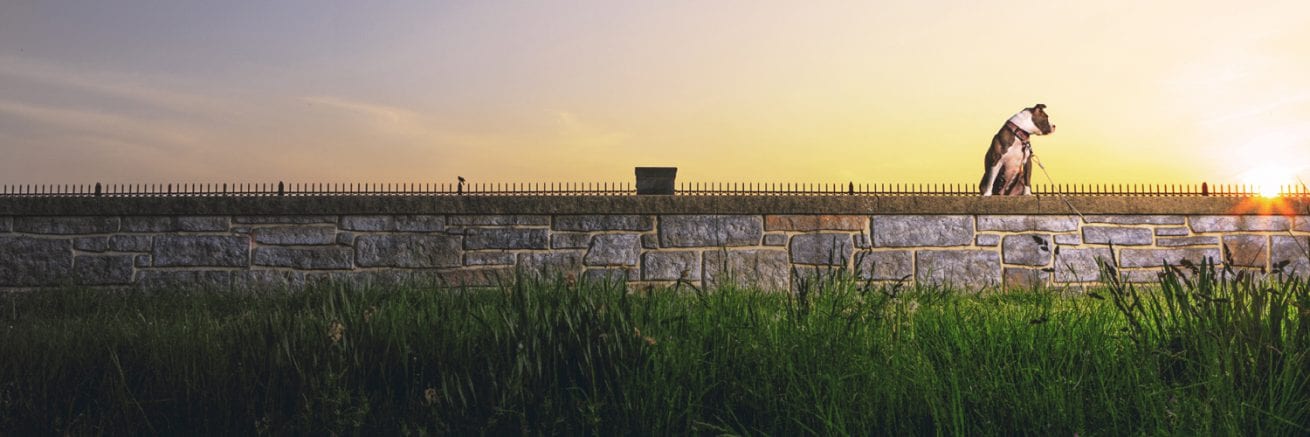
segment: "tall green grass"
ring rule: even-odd
[[[302,290],[131,292],[68,290],[0,295],[0,430],[4,434],[395,434],[760,434],[915,435],[1039,434],[1043,435],[1234,434],[1296,435],[1310,433],[1307,284],[1295,278],[1229,278],[1200,266],[1194,272],[1174,268],[1155,288],[1116,283],[1084,295],[1052,290],[976,294],[941,288],[868,285],[839,275],[805,283],[797,293],[772,293],[728,285],[716,290],[685,288],[630,291],[618,284],[511,278],[497,290],[467,290],[418,285],[392,289],[325,286]]]

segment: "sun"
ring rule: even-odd
[[[1271,198],[1275,198],[1280,196],[1282,187],[1292,183],[1293,179],[1291,172],[1284,168],[1275,166],[1266,166],[1250,170],[1243,174],[1241,178],[1243,184],[1250,186],[1252,190],[1262,197]]]

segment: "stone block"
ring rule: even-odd
[[[221,232],[229,230],[229,218],[225,216],[129,216],[122,219],[122,232]]]
[[[393,218],[395,230],[403,232],[439,232],[445,229],[446,221],[444,216],[436,215],[398,215]]]
[[[12,232],[13,228],[13,217],[0,217],[0,232]]]
[[[763,236],[762,216],[748,215],[670,215],[661,217],[659,225],[660,245],[665,248],[686,247],[756,246],[760,244]]]
[[[861,249],[867,249],[872,248],[872,241],[869,235],[862,233],[853,236],[854,246]]]
[[[853,251],[853,240],[850,234],[842,233],[809,233],[792,236],[790,247],[791,263],[802,264],[815,264],[844,266],[851,260]]]
[[[649,251],[642,255],[641,275],[643,280],[652,281],[671,281],[681,279],[693,281],[700,281],[702,277],[702,268],[699,251]]]
[[[747,250],[708,250],[703,252],[704,265],[702,270],[706,289],[713,289],[731,283],[741,286],[756,287],[771,291],[790,291],[790,266],[788,252],[779,250],[745,249]]]
[[[550,249],[583,249],[588,248],[591,244],[592,234],[585,232],[553,232],[550,236]]]
[[[254,238],[257,243],[276,245],[326,245],[336,243],[336,226],[308,225],[306,226],[283,226],[259,228],[254,230]]]
[[[1170,249],[1121,249],[1120,254],[1121,266],[1126,268],[1147,267],[1163,267],[1166,262],[1171,265],[1179,265],[1182,260],[1187,259],[1199,266],[1205,258],[1217,263],[1223,262],[1218,248],[1182,248]]]
[[[550,225],[551,216],[541,215],[454,215],[447,217],[447,225],[474,226],[510,226],[514,225],[525,226],[545,226]]]
[[[394,217],[389,215],[346,215],[340,217],[339,227],[343,230],[356,231],[370,231],[375,232],[396,231],[396,222]]]
[[[0,238],[0,286],[30,286],[57,285],[67,280],[73,268],[72,241],[65,239],[42,239],[26,237],[5,236]]]
[[[522,253],[518,254],[518,266],[525,272],[550,278],[556,275],[575,274],[581,271],[583,264],[583,253],[579,251],[553,251],[551,252],[542,252]]]
[[[1186,227],[1160,227],[1155,229],[1155,236],[1186,236],[1190,235],[1190,230]]]
[[[1021,215],[983,215],[978,217],[977,226],[978,231],[993,231],[1026,232],[1040,231],[1053,232],[1068,232],[1078,230],[1080,221],[1077,216],[1022,215]]]
[[[1222,216],[1190,216],[1191,229],[1195,232],[1224,232],[1247,231],[1286,231],[1291,229],[1291,224],[1287,217],[1281,216],[1245,216],[1226,215]]]
[[[1122,270],[1119,272],[1121,281],[1131,283],[1158,283],[1163,269],[1154,268],[1152,269],[1142,269]]]
[[[584,263],[589,266],[599,266],[622,265],[634,266],[638,264],[641,247],[639,234],[599,234],[594,237],[584,259]]]
[[[1293,216],[1294,226],[1294,230],[1300,232],[1310,232],[1310,216],[1304,215],[1300,216]]]
[[[1054,240],[1057,245],[1079,245],[1083,243],[1081,235],[1077,234],[1054,234]]]
[[[1111,244],[1118,246],[1151,245],[1153,241],[1153,231],[1148,228],[1140,228],[1105,226],[1085,226],[1082,230],[1083,244]]]
[[[74,259],[73,276],[78,284],[85,285],[127,285],[133,283],[135,270],[135,255],[101,255],[89,256],[76,256]]]
[[[1004,237],[1002,244],[1002,254],[1004,263],[1008,264],[1032,266],[1046,266],[1051,262],[1053,246],[1049,235],[1039,234],[1021,234],[1019,235],[1008,235]]]
[[[305,273],[297,271],[273,270],[243,270],[232,272],[230,278],[234,290],[285,290],[300,289],[308,285]]]
[[[1098,259],[1111,266],[1115,264],[1113,252],[1107,247],[1100,248],[1061,248],[1059,255],[1054,257],[1055,281],[1064,283],[1073,282],[1093,282],[1100,280],[1100,267],[1098,263]]]
[[[1267,266],[1269,243],[1268,237],[1263,235],[1224,235],[1223,240],[1223,245],[1227,252],[1224,262],[1231,260],[1233,266],[1250,267],[1263,267]]]
[[[797,265],[792,267],[791,272],[791,286],[790,291],[794,294],[805,290],[812,293],[823,291],[823,287],[832,280],[838,278],[842,271],[828,266]]]
[[[994,247],[999,245],[1001,240],[1000,235],[996,234],[977,234],[975,238],[975,245],[985,247]]]
[[[542,228],[469,228],[464,239],[464,247],[468,250],[497,249],[547,249],[549,241],[549,230]]]
[[[514,265],[516,261],[516,254],[512,252],[505,252],[496,251],[492,252],[466,252],[464,256],[464,266],[503,265]]]
[[[99,236],[97,237],[85,237],[75,238],[73,241],[73,248],[76,250],[90,252],[104,252],[109,250],[109,237]]]
[[[765,219],[765,231],[816,231],[827,230],[850,231],[862,231],[866,229],[868,217],[859,215],[767,215]]]
[[[25,233],[67,235],[92,234],[104,234],[118,231],[120,222],[118,217],[16,217],[13,221],[13,232]]]
[[[436,268],[461,266],[463,259],[461,247],[461,238],[443,235],[413,234],[389,234],[387,235],[363,235],[356,237],[355,247],[355,264],[360,267]]]
[[[658,234],[652,233],[648,233],[646,234],[642,234],[642,244],[643,248],[648,249],[655,249],[659,248],[659,241]]]
[[[1300,236],[1274,235],[1271,242],[1271,266],[1276,268],[1280,263],[1287,262],[1282,271],[1304,277],[1310,276],[1310,237]]]
[[[872,226],[873,247],[924,247],[963,246],[972,245],[974,238],[974,221],[971,216],[959,215],[904,215],[892,216],[873,216]]]
[[[152,248],[153,237],[149,235],[114,235],[108,238],[109,250],[117,252],[149,252]]]
[[[584,232],[599,231],[649,231],[654,229],[654,220],[652,216],[638,215],[561,215],[554,218],[553,230],[562,231],[580,231]]]
[[[352,232],[337,232],[335,240],[336,244],[346,246],[353,246],[355,243],[356,234]]]
[[[1206,246],[1214,246],[1219,244],[1219,237],[1215,236],[1193,236],[1189,237],[1162,237],[1157,239],[1156,245],[1160,247]]]
[[[612,284],[617,283],[621,284],[631,280],[636,280],[638,275],[635,269],[629,268],[589,268],[584,271],[583,280],[585,281],[600,284]]]
[[[145,289],[174,291],[183,290],[205,290],[209,289],[220,290],[225,290],[230,288],[232,284],[232,271],[226,271],[204,270],[200,271],[182,270],[142,270],[137,272],[136,279],[137,287]]]
[[[1087,223],[1098,223],[1124,225],[1142,225],[1146,224],[1155,225],[1182,225],[1186,223],[1186,217],[1179,215],[1085,215]]]
[[[912,251],[906,250],[897,250],[895,251],[880,251],[860,252],[855,255],[856,273],[861,280],[869,280],[882,281],[912,279],[914,274],[914,256]]]
[[[259,266],[278,267],[285,267],[303,270],[322,270],[349,269],[353,267],[352,260],[354,251],[350,247],[338,246],[308,247],[271,247],[257,247],[254,251],[254,264]]]
[[[214,267],[248,267],[250,258],[250,241],[248,236],[188,236],[162,235],[156,237],[152,248],[153,264],[158,267],[186,266],[191,267],[209,266]]]
[[[135,255],[135,260],[134,262],[136,267],[152,267],[152,260],[150,255],[140,254],[142,255]]]
[[[438,285],[450,287],[495,287],[515,281],[515,270],[511,267],[488,267],[486,268],[467,268],[452,270],[446,270],[438,272],[436,278],[440,281]]]
[[[916,252],[916,280],[921,284],[932,284],[950,286],[984,287],[991,286],[1000,286],[1002,282],[1002,272],[1000,255],[994,251],[972,250],[921,250]]]
[[[269,215],[267,216],[237,216],[233,217],[233,222],[241,224],[338,224],[338,216],[332,215]]]
[[[1004,287],[1012,289],[1026,289],[1039,288],[1048,285],[1051,275],[1050,273],[1041,269],[1005,267],[1003,272],[1004,280]]]
[[[765,233],[763,239],[763,245],[768,246],[786,246],[788,239],[787,235],[782,233]]]

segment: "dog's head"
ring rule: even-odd
[[[1052,133],[1055,129],[1055,125],[1051,124],[1049,115],[1045,111],[1046,105],[1039,103],[1032,107],[1023,109],[1009,120],[1031,135],[1046,135]]]

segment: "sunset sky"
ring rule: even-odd
[[[452,182],[458,174],[472,181],[630,181],[634,166],[677,166],[682,181],[978,182],[988,140],[1011,114],[1029,105],[1045,102],[1058,131],[1034,140],[1034,149],[1058,183],[1252,182],[1268,176],[1290,183],[1310,175],[1310,6],[1309,2],[1157,1],[1061,2],[993,1],[766,2],[753,1],[635,2],[85,1],[5,0],[0,5],[0,183],[301,182]]]

